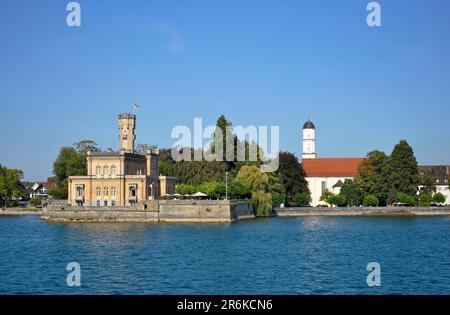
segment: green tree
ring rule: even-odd
[[[373,195],[366,195],[363,200],[363,205],[366,207],[375,207],[379,205],[379,201],[377,197]]]
[[[436,190],[436,177],[434,171],[432,169],[426,170],[422,173],[420,178],[422,187],[421,187],[420,191],[423,193],[431,195],[432,194],[437,191]]]
[[[213,198],[216,199],[221,199],[225,198],[226,194],[226,187],[224,183],[222,182],[210,182],[212,183],[208,183],[210,187],[209,190],[208,195]]]
[[[25,196],[23,189],[21,189],[21,180],[23,176],[23,172],[18,169],[9,169],[0,165],[0,201],[4,199],[2,206],[11,204],[13,198],[19,198]]]
[[[328,195],[327,202],[328,203],[333,206],[334,205],[339,207],[343,207],[346,206],[346,201],[345,196],[344,196],[341,194],[333,194],[329,196]]]
[[[295,193],[292,199],[292,205],[295,206],[306,206],[310,204],[311,200],[311,198],[309,194],[305,192],[298,192],[296,193]]]
[[[229,192],[228,192],[230,200],[231,199],[240,199],[251,198],[251,189],[248,187],[239,182],[235,181],[229,186]]]
[[[438,192],[439,193],[434,194],[432,199],[433,203],[440,204],[444,204],[446,200],[445,196],[442,193]]]
[[[58,189],[53,189],[49,192],[54,198],[59,199],[66,199],[68,187],[67,180],[69,176],[73,176],[86,175],[86,154],[82,151],[78,151],[72,147],[63,147],[60,151],[58,156],[53,165],[53,172],[55,176],[48,179],[54,181],[58,184]],[[83,151],[82,147],[78,147]]]
[[[412,206],[416,203],[415,201],[415,197],[414,197],[403,192],[397,192],[397,202],[404,204],[408,206]]]
[[[297,158],[294,154],[287,152],[280,152],[278,157],[279,161],[279,167],[277,173],[285,189],[286,196],[288,204],[294,204],[293,200],[294,196],[298,193],[304,193],[308,195],[310,193],[303,169]]]
[[[196,188],[192,185],[186,184],[178,184],[175,189],[175,192],[182,195],[187,195],[185,194],[191,195],[195,193],[196,192]]]
[[[417,205],[422,207],[426,207],[431,206],[432,199],[432,195],[430,194],[425,193],[421,193],[417,196],[416,203]]]
[[[229,161],[230,159],[234,160],[234,152],[232,154],[228,159],[226,150],[227,146],[231,147],[234,151],[235,145],[234,141],[235,137],[233,134],[233,130],[232,123],[226,119],[224,115],[221,115],[218,119],[216,123],[216,131],[214,135],[213,141],[211,143],[211,152],[217,154],[221,153],[216,151],[216,147],[222,151],[222,160],[228,163],[231,168],[235,161]]]
[[[420,182],[416,159],[413,150],[405,140],[401,140],[394,148],[390,157],[386,172],[388,182],[395,188],[397,192],[400,192],[410,196],[415,196]]]
[[[42,199],[40,198],[33,198],[29,200],[30,204],[31,205],[35,207],[40,206],[42,203]]]
[[[329,197],[334,195],[333,193],[327,190],[321,195],[321,196],[319,200],[328,204],[329,204]]]
[[[367,158],[362,161],[358,167],[358,175],[354,179],[356,185],[360,191],[362,196],[371,195],[375,195],[382,204],[386,204],[388,192],[390,187],[386,177],[386,170],[389,159],[384,152],[376,150],[367,153]]]
[[[280,207],[280,205],[285,203],[286,197],[286,195],[282,193],[278,193],[274,192],[276,193],[272,193],[272,207]]]
[[[387,197],[387,205],[391,205],[398,201],[397,194],[397,192],[395,188],[393,187],[391,187],[388,192]]]
[[[345,179],[345,180],[342,187],[341,186],[340,194],[341,194],[345,197],[348,206],[358,206],[361,204],[362,200],[362,194],[359,188],[355,182],[354,180],[349,179]]]
[[[77,152],[82,153],[80,154],[86,155],[88,151],[94,152],[98,152],[101,150],[100,149],[95,141],[91,140],[81,140],[81,141],[74,143],[73,146]]]
[[[252,192],[252,200],[254,207],[256,210],[256,216],[262,217],[266,216],[270,216],[272,207],[272,195],[270,192],[269,176],[265,173],[261,172],[260,168],[254,165],[246,165],[241,167],[236,177],[236,181],[250,188]]]

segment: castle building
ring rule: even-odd
[[[145,155],[136,153],[134,148],[136,121],[136,115],[128,113],[119,114],[119,136],[120,144],[119,151],[87,152],[87,176],[69,176],[68,181],[68,202],[73,206],[120,207],[135,205],[141,201],[154,199],[162,195],[174,193],[177,177],[159,176],[159,166],[158,162],[159,150],[148,150]]]
[[[319,200],[324,192],[329,191],[336,194],[339,193],[345,179],[353,179],[358,173],[357,169],[363,158],[317,158],[316,151],[316,132],[315,125],[309,119],[303,127],[302,165],[311,195],[311,205],[314,206],[324,205],[325,203]]]

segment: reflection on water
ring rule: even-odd
[[[450,294],[450,232],[450,220],[446,217],[434,218],[326,217],[284,218],[247,221],[234,224],[166,224],[144,223],[50,223],[31,217],[0,217],[2,244],[0,248],[0,293],[95,294],[165,293],[174,294],[246,294],[342,294],[419,293]],[[382,267],[382,287],[368,288],[365,281],[367,275],[366,266],[369,261],[378,261]],[[72,261],[80,262],[82,273],[81,288],[66,287],[66,264]]]

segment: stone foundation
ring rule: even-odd
[[[40,218],[51,221],[59,221],[63,222],[71,221],[120,222],[132,222],[132,221],[145,222],[232,222],[245,219],[250,219],[254,218],[253,209],[250,201],[244,200],[152,200],[142,202],[134,207],[76,207],[60,204],[49,204]]]
[[[450,216],[450,207],[357,207],[353,208],[349,207],[345,207],[341,208],[337,207],[333,208],[309,207],[294,207],[290,208],[273,208],[273,216],[285,217],[306,216],[440,216]]]

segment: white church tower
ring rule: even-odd
[[[313,123],[309,120],[304,124],[303,129],[303,148],[302,159],[312,159],[316,158],[315,147],[315,127]]]

